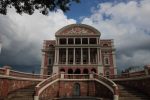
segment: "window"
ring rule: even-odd
[[[110,75],[110,73],[111,72],[107,71],[106,70],[105,75],[108,79]]]
[[[103,44],[103,47],[108,47],[108,44]]]
[[[82,38],[82,44],[88,44],[88,38]]]
[[[75,74],[81,74],[81,73],[80,69],[76,69],[74,73]]]
[[[79,38],[75,38],[75,44],[81,44],[81,39]]]
[[[75,48],[75,59],[76,57],[75,62],[76,64],[80,64],[81,60],[81,49],[79,48]]]
[[[53,64],[52,63],[51,58],[49,58],[49,65]]]
[[[66,39],[64,38],[60,38],[62,39],[59,39],[60,44],[66,44]]]
[[[72,38],[68,38],[68,44],[74,44],[74,39]]]
[[[68,69],[68,74],[73,74],[73,70],[72,69]]]
[[[83,72],[83,74],[88,74],[89,73],[88,69],[84,69]]]
[[[96,69],[94,68],[90,70],[92,71],[90,72],[92,72],[96,73]]]
[[[97,44],[96,38],[90,38],[90,42],[89,40],[90,44]]]
[[[68,48],[68,64],[73,64],[73,57],[74,49],[72,48]]]
[[[60,72],[65,72],[65,69],[62,68],[61,70],[60,68]]]
[[[109,65],[109,58],[107,57],[104,58],[104,63],[105,65]]]
[[[90,58],[91,64],[97,64],[97,48],[90,48]]]
[[[66,48],[60,48],[59,51],[59,64],[65,64],[66,62]]]
[[[83,54],[83,64],[88,64],[88,48],[83,48],[83,52],[82,50]]]

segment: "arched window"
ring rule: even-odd
[[[61,70],[60,68],[60,72],[65,72],[65,69],[62,68]]]
[[[83,74],[88,74],[89,73],[88,69],[84,69],[83,72]]]
[[[50,57],[48,63],[49,61],[49,65],[53,64],[52,63],[52,59]]]
[[[103,47],[108,47],[108,44],[103,44]]]
[[[92,72],[96,73],[96,69],[94,68],[90,70],[92,71],[90,72]]]
[[[73,96],[80,96],[80,84],[79,83],[75,83],[73,89]]]
[[[105,61],[104,61],[107,66],[109,63],[109,59],[107,58],[105,58]]]
[[[73,74],[73,70],[72,69],[68,69],[68,74]]]
[[[81,73],[80,69],[76,69],[74,73],[76,74],[80,74]]]
[[[110,75],[110,73],[111,72],[107,71],[106,70],[105,75],[108,79]]]
[[[54,46],[51,44],[48,46],[53,48]]]

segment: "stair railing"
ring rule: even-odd
[[[59,78],[60,78],[60,74],[53,74],[52,76],[44,80],[35,86],[35,93],[34,100],[39,100],[39,96],[46,87],[46,85],[50,83]]]
[[[94,74],[94,78],[97,79],[102,82],[107,86],[108,86],[108,88],[112,91],[114,96],[113,99],[114,100],[119,100],[119,92],[117,84],[116,84],[111,80],[107,78],[102,76],[95,73]]]

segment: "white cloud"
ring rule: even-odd
[[[0,15],[0,36],[2,43],[2,52],[0,56],[0,64],[5,64],[24,65],[29,65],[40,64],[41,60],[41,54],[42,56],[41,50],[43,42],[43,40],[46,40],[55,39],[55,32],[59,29],[69,24],[75,23],[77,22],[73,19],[68,19],[64,14],[63,12],[59,10],[56,12],[50,12],[48,16],[45,16],[37,12],[36,12],[31,16],[26,14],[20,15],[15,13],[14,9],[10,9],[8,13],[8,15],[4,16],[5,15]]]
[[[132,1],[125,3],[122,2],[114,4],[112,3],[102,3],[98,5],[98,8],[96,8],[93,11],[92,15],[83,19],[82,22],[82,23],[91,25],[97,28],[102,34],[101,38],[111,38],[115,40],[115,45],[117,49],[117,63],[120,68],[125,67],[123,66],[137,65],[150,64],[150,55],[149,57],[150,49],[150,44],[149,46],[150,40],[150,19],[149,21],[150,15],[150,0],[141,0],[140,2]]]

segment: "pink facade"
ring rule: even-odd
[[[92,27],[88,25],[82,24],[72,24],[67,26],[66,26],[61,29],[55,33],[56,39],[57,40],[45,40],[43,45],[42,54],[41,74],[48,75],[46,74],[58,73],[62,71],[66,73],[73,74],[86,74],[94,72],[100,74],[109,76],[110,75],[115,75],[117,74],[116,67],[114,41],[111,39],[102,39],[100,38],[101,34],[99,31]]]

